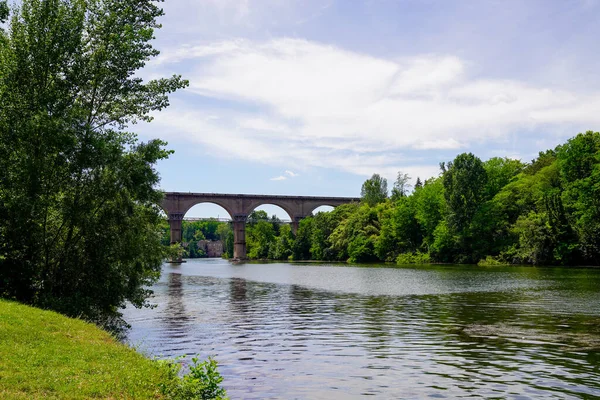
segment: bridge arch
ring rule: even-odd
[[[322,205],[317,206],[310,211],[310,215],[311,214],[315,215],[315,211],[317,211],[317,213],[322,212],[330,212],[332,211],[337,207],[324,204]],[[323,207],[327,207],[328,209],[326,210],[322,210],[324,209],[318,210],[319,209]]]
[[[221,209],[225,211],[230,218],[233,219],[233,213],[225,207],[217,202],[213,201],[201,201],[191,205],[186,211],[185,209],[184,216],[185,216],[197,206],[208,205],[212,205],[217,206]]]
[[[285,212],[288,216],[290,221],[294,221],[294,211],[288,207],[284,205],[277,204],[277,202],[253,201],[255,202],[250,203],[244,213],[248,215],[262,206],[275,206],[279,208]]]
[[[218,206],[225,210],[233,220],[235,214],[230,204],[224,201],[220,201],[220,199],[197,199],[197,200],[185,202],[182,208],[178,211],[185,216],[192,208],[198,205],[205,204],[213,204]]]

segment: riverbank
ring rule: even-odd
[[[54,312],[41,310],[9,301],[0,300],[0,399],[72,399],[105,398],[161,399],[160,384],[169,380],[169,369],[166,365],[151,360],[120,343],[104,331],[91,324],[79,320],[68,318]]]

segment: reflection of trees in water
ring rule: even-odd
[[[345,337],[352,340],[370,353],[382,357],[396,353],[405,342],[410,344],[416,335],[434,346],[441,345],[456,339],[461,327],[467,324],[485,324],[507,322],[515,318],[519,303],[532,299],[524,292],[520,291],[493,293],[470,293],[434,295],[388,296],[368,296],[357,294],[321,291],[299,286],[291,285],[289,293],[288,312],[299,317],[293,319],[293,329],[324,329],[335,326],[335,335]],[[529,319],[533,323],[537,322],[536,316],[532,315]],[[496,307],[500,303],[505,307]]]
[[[249,307],[248,290],[247,286],[248,284],[246,280],[238,278],[230,278],[230,303],[234,310],[242,314],[248,313]]]
[[[186,312],[183,297],[183,284],[182,275],[178,273],[169,273],[167,285],[167,303],[161,318],[168,328],[169,332],[187,332],[188,325],[190,318]]]
[[[365,296],[353,294],[330,292],[314,290],[292,284],[289,294],[290,299],[288,309],[289,313],[301,317],[293,319],[293,329],[302,330],[309,330],[334,329],[331,333],[343,341],[349,341],[362,346],[369,351],[374,350],[380,353],[388,344],[394,322],[389,320],[390,316],[389,310],[392,305],[388,296]]]

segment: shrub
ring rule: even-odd
[[[400,265],[409,264],[427,264],[432,262],[428,253],[415,252],[417,253],[403,253],[399,255],[396,259],[396,264]]]
[[[199,363],[199,358],[193,357],[189,372],[180,378],[176,378],[181,366],[176,363],[170,363],[171,371],[173,379],[167,384],[163,384],[161,388],[163,393],[168,399],[177,400],[194,400],[198,399],[205,400],[211,399],[222,400],[228,399],[225,389],[219,385],[223,382],[223,378],[217,370],[218,363],[211,356],[205,361]]]
[[[502,266],[509,265],[509,263],[500,260],[491,256],[487,256],[486,258],[479,261],[477,265],[480,266],[490,267],[491,266]]]

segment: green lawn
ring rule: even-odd
[[[161,399],[159,384],[169,380],[167,367],[151,360],[113,339],[109,334],[91,324],[78,320],[65,317],[59,314],[22,305],[17,303],[0,300],[0,399],[83,399],[92,398],[115,399]]]

